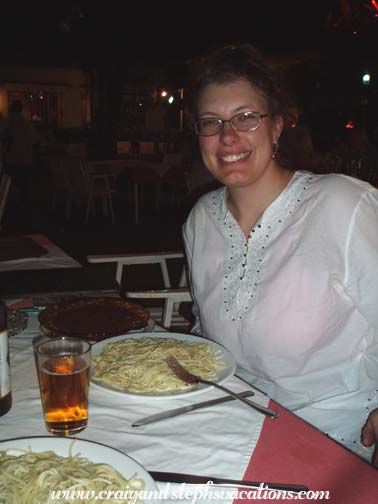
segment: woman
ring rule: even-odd
[[[367,183],[340,175],[320,175],[284,168],[279,158],[279,140],[283,126],[283,108],[278,87],[268,66],[251,46],[243,45],[215,51],[202,62],[194,92],[195,131],[198,135],[202,157],[207,169],[224,186],[202,197],[192,210],[184,227],[184,235],[197,318],[194,331],[221,343],[233,353],[239,368],[239,374],[277,401],[349,448],[366,457],[371,457],[378,434],[378,341],[378,192]],[[377,450],[372,461],[378,465]],[[364,424],[362,443],[359,437]]]

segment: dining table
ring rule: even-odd
[[[187,486],[178,499],[166,502],[199,503],[233,503],[299,500],[304,503],[323,501],[335,504],[376,504],[378,495],[378,470],[319,431],[233,374],[224,384],[235,392],[250,390],[254,392],[253,400],[278,411],[279,418],[271,418],[235,400],[137,427],[131,425],[140,418],[175,408],[223,396],[223,392],[211,387],[204,388],[201,393],[165,398],[154,398],[110,391],[90,383],[88,427],[75,436],[80,439],[99,442],[120,450],[141,464],[148,471],[163,471],[264,482],[288,483],[304,485],[310,490],[306,493],[278,493],[263,486],[251,493],[252,489],[239,488],[239,495],[234,488],[214,500],[211,493],[199,495],[203,485]],[[29,308],[27,329],[10,338],[10,352],[13,406],[9,413],[0,418],[0,441],[19,437],[48,435],[44,424],[33,351],[33,339],[41,334],[37,311],[33,312],[33,301],[29,299],[8,300],[9,310]],[[170,483],[157,482],[159,490],[164,491]],[[154,333],[165,330],[155,325]]]

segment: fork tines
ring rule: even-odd
[[[190,384],[197,383],[198,381],[198,377],[197,377],[186,370],[177,360],[174,356],[168,356],[165,360],[176,376],[182,380],[183,381]]]

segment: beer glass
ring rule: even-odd
[[[47,430],[55,435],[67,436],[78,433],[86,428],[88,419],[88,401],[91,346],[87,341],[81,339],[62,337],[56,337],[42,342],[36,345],[35,350],[36,363],[39,383],[42,406]]]

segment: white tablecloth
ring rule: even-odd
[[[91,384],[90,396],[89,426],[76,437],[83,439],[98,441],[119,449],[134,458],[148,470],[170,471],[241,479],[247,467],[261,430],[264,416],[236,401],[200,410],[148,425],[136,428],[131,427],[132,422],[142,417],[173,408],[221,396],[223,392],[212,390],[194,396],[163,400],[140,398],[112,393]],[[10,340],[13,406],[10,412],[0,419],[0,438],[4,439],[25,436],[48,435],[44,425],[32,347],[32,339],[39,334],[37,315],[30,312],[28,329]],[[225,385],[238,392],[251,388],[233,376]],[[267,398],[256,391],[254,399],[263,404],[267,404]]]

